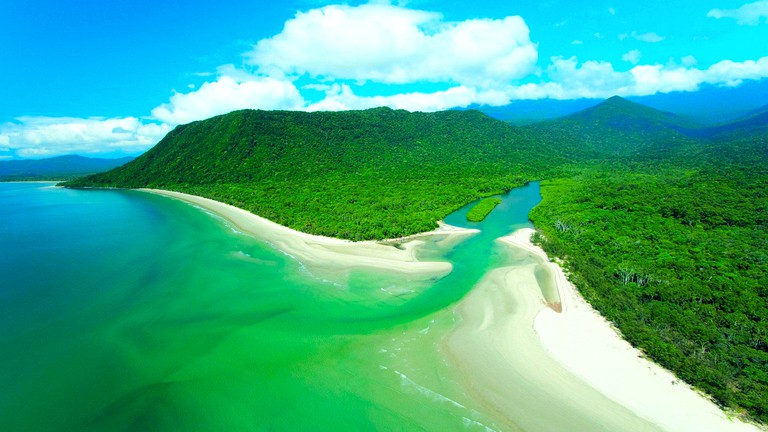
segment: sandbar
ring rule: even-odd
[[[446,275],[453,269],[449,262],[439,261],[419,261],[416,254],[418,247],[423,243],[422,236],[445,236],[444,241],[453,241],[475,234],[478,230],[465,229],[447,225],[441,222],[436,230],[430,232],[384,242],[370,241],[357,242],[303,233],[278,224],[247,211],[215,200],[178,192],[154,189],[138,189],[138,190],[175,198],[207,210],[221,217],[243,232],[265,241],[282,252],[314,268],[339,270],[363,267],[396,272],[413,276],[434,278]]]

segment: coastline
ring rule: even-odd
[[[668,431],[759,431],[764,429],[736,418],[731,418],[707,397],[678,379],[670,372],[646,358],[619,335],[613,326],[586,302],[570,282],[562,268],[549,260],[544,251],[529,240],[534,229],[522,229],[500,240],[507,244],[525,251],[542,259],[555,279],[562,306],[562,312],[558,313],[548,307],[540,307],[531,324],[542,346],[554,360],[605,396]]]
[[[513,253],[520,255],[514,264],[494,269],[487,273],[455,307],[456,326],[443,342],[442,351],[449,362],[458,370],[462,385],[468,393],[510,430],[539,431],[632,431],[660,431],[664,429],[607,396],[573,373],[544,347],[532,324],[542,309],[554,312],[547,305],[539,285],[543,272],[548,270],[547,262],[540,257],[510,246]],[[497,243],[506,243],[498,238]]]
[[[760,427],[731,418],[705,396],[675,378],[670,372],[651,362],[619,336],[613,327],[582,298],[558,265],[550,262],[545,252],[530,242],[533,229],[521,229],[497,241],[530,258],[523,264],[493,269],[455,306],[454,313],[460,317],[456,327],[443,343],[441,350],[462,375],[468,392],[511,429],[538,430],[717,431],[760,432]],[[434,231],[396,239],[356,242],[302,233],[280,225],[236,207],[213,200],[178,192],[150,189],[137,190],[175,198],[213,213],[223,218],[240,230],[261,239],[305,264],[321,269],[342,270],[362,267],[396,272],[415,278],[443,277],[453,269],[449,262],[419,261],[416,254],[424,236],[444,236],[440,243],[452,244],[478,231],[443,224]],[[552,281],[560,300],[561,314],[548,307],[540,288],[540,270]]]
[[[443,277],[453,269],[451,263],[440,261],[418,261],[416,251],[424,242],[418,239],[424,236],[446,236],[445,242],[459,241],[466,236],[474,234],[478,231],[450,226],[441,222],[436,230],[403,238],[383,241],[367,241],[357,242],[303,233],[278,224],[239,208],[215,200],[178,192],[154,189],[136,189],[140,191],[160,195],[177,199],[209,211],[223,218],[240,230],[267,242],[274,247],[308,265],[318,268],[335,269],[349,269],[363,267],[397,272],[411,276],[424,277]]]

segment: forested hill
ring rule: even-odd
[[[593,127],[603,127],[615,130],[631,131],[644,133],[660,131],[666,129],[681,129],[698,127],[697,123],[674,114],[653,109],[617,96],[614,96],[595,106],[560,119]]]
[[[290,227],[312,233],[355,239],[396,237],[432,229],[436,221],[473,199],[506,190],[530,179],[540,178],[552,163],[545,149],[509,125],[476,111],[451,111],[432,113],[415,113],[379,108],[362,111],[308,113],[304,112],[243,110],[177,127],[153,148],[131,163],[109,172],[68,183],[68,186],[149,187],[185,191],[231,203]]]
[[[77,155],[66,155],[51,158],[18,160],[0,161],[0,181],[62,180],[79,177],[90,174],[107,171],[130,161],[134,158],[128,157],[115,159],[95,158],[90,158]]]

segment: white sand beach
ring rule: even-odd
[[[543,250],[529,242],[533,229],[522,229],[500,240],[536,258],[535,264],[498,269],[491,273],[459,305],[457,310],[464,321],[449,342],[449,349],[458,355],[478,385],[477,392],[505,414],[523,413],[510,418],[525,418],[533,407],[522,409],[513,406],[514,392],[505,379],[516,372],[521,382],[531,384],[531,391],[538,391],[545,386],[550,386],[557,396],[553,398],[553,409],[564,394],[575,405],[586,405],[586,410],[594,413],[595,421],[606,430],[643,430],[648,425],[628,417],[617,405],[665,431],[761,431],[759,427],[730,417],[706,397],[677,379],[668,371],[644,358],[640,352],[622,339],[608,322],[586,303],[558,265],[550,262]],[[561,301],[561,314],[546,306],[531,270],[537,266],[545,267],[555,281]],[[564,431],[589,430],[588,426],[571,419],[562,423]],[[552,421],[537,424],[533,418],[534,430],[557,430],[548,427]],[[568,417],[568,412],[557,409],[548,415]]]
[[[493,269],[457,304],[455,312],[459,320],[457,327],[446,339],[443,349],[449,361],[459,370],[468,393],[481,402],[487,411],[495,413],[498,421],[505,425],[508,430],[535,431],[612,431],[661,431],[662,429],[606,396],[563,366],[543,346],[532,324],[537,314],[546,307],[536,276],[544,264],[542,259],[528,254],[527,260],[523,252],[522,264]]]
[[[478,231],[454,227],[441,223],[439,228],[431,232],[397,240],[398,247],[382,242],[369,241],[355,242],[303,233],[280,225],[242,209],[217,201],[193,195],[170,191],[151,189],[138,189],[143,191],[175,198],[215,213],[228,221],[240,230],[263,240],[285,253],[314,268],[350,269],[357,267],[366,267],[397,272],[420,277],[438,277],[451,272],[452,266],[449,262],[435,261],[428,262],[416,260],[416,249],[424,242],[418,239],[426,235],[438,235],[447,237],[444,241],[455,241]]]

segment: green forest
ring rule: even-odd
[[[481,200],[473,207],[468,212],[466,217],[468,221],[473,222],[479,222],[483,221],[494,208],[502,202],[502,198],[497,198],[485,198]]]
[[[475,199],[495,195],[531,180],[541,180],[542,202],[530,215],[539,233],[535,237],[550,256],[559,258],[580,292],[636,346],[684,380],[712,395],[720,405],[768,423],[768,216],[768,109],[726,123],[705,128],[682,118],[614,97],[599,105],[566,117],[525,126],[512,126],[475,111],[412,113],[384,108],[336,113],[271,112],[244,110],[177,127],[152,149],[124,167],[67,183],[71,187],[154,187],[191,193],[227,202],[301,231],[356,240],[392,238],[433,229],[439,219]]]

